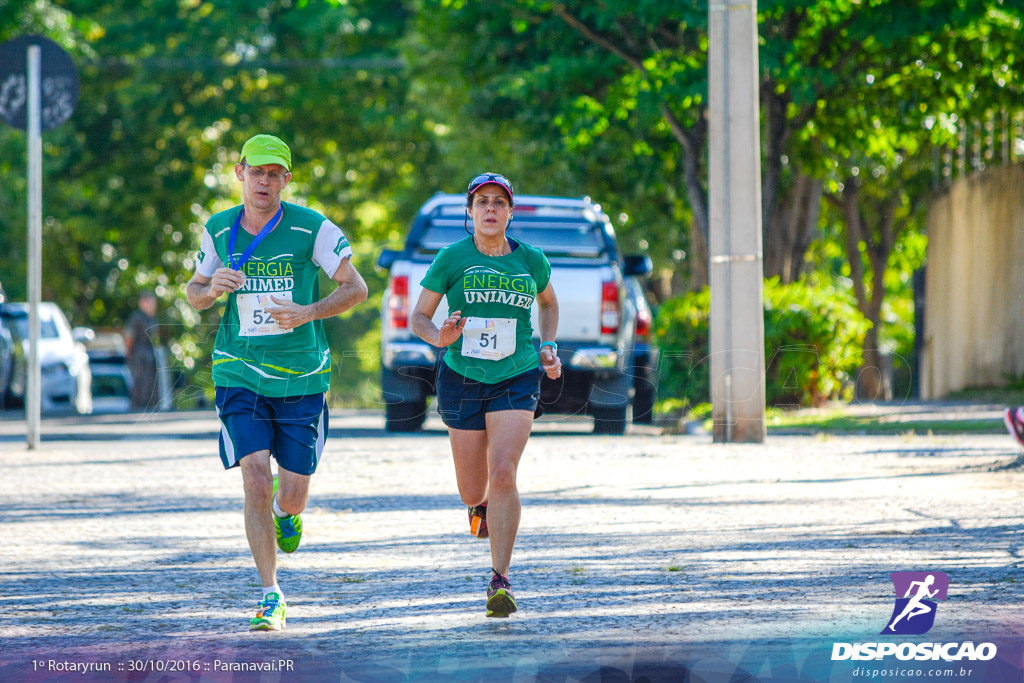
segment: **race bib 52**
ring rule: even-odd
[[[268,309],[275,308],[279,306],[271,300],[271,296],[281,300],[292,301],[292,291],[282,291],[283,292],[237,294],[236,301],[240,324],[239,336],[266,336],[283,334],[293,332],[293,329],[283,329],[275,322]]]

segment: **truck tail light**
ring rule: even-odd
[[[388,306],[391,327],[397,329],[406,329],[408,325],[408,276],[404,275],[400,275],[392,277],[389,285],[390,289],[390,295]]]
[[[619,289],[615,282],[602,282],[601,313],[601,334],[617,334],[620,322],[620,312]]]
[[[641,310],[637,312],[636,321],[636,330],[635,330],[637,337],[646,340],[650,332],[652,318],[650,312],[646,310]]]

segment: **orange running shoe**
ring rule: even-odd
[[[486,519],[487,502],[481,503],[483,504],[468,508],[468,512],[471,535],[480,538],[488,538],[488,531]]]

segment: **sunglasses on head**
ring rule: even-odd
[[[473,178],[470,182],[467,190],[471,194],[481,186],[488,183],[495,183],[500,185],[507,190],[510,196],[514,194],[511,181],[499,174],[489,173],[484,173]]]

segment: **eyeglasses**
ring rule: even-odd
[[[477,176],[470,181],[468,188],[468,192],[472,194],[483,185],[489,183],[496,183],[506,189],[511,198],[514,194],[511,181],[499,174],[489,173],[485,173]]]
[[[288,174],[288,171],[282,172],[276,171],[268,172],[261,168],[247,165],[245,166],[252,178],[259,181],[266,178],[275,183],[282,182]]]

